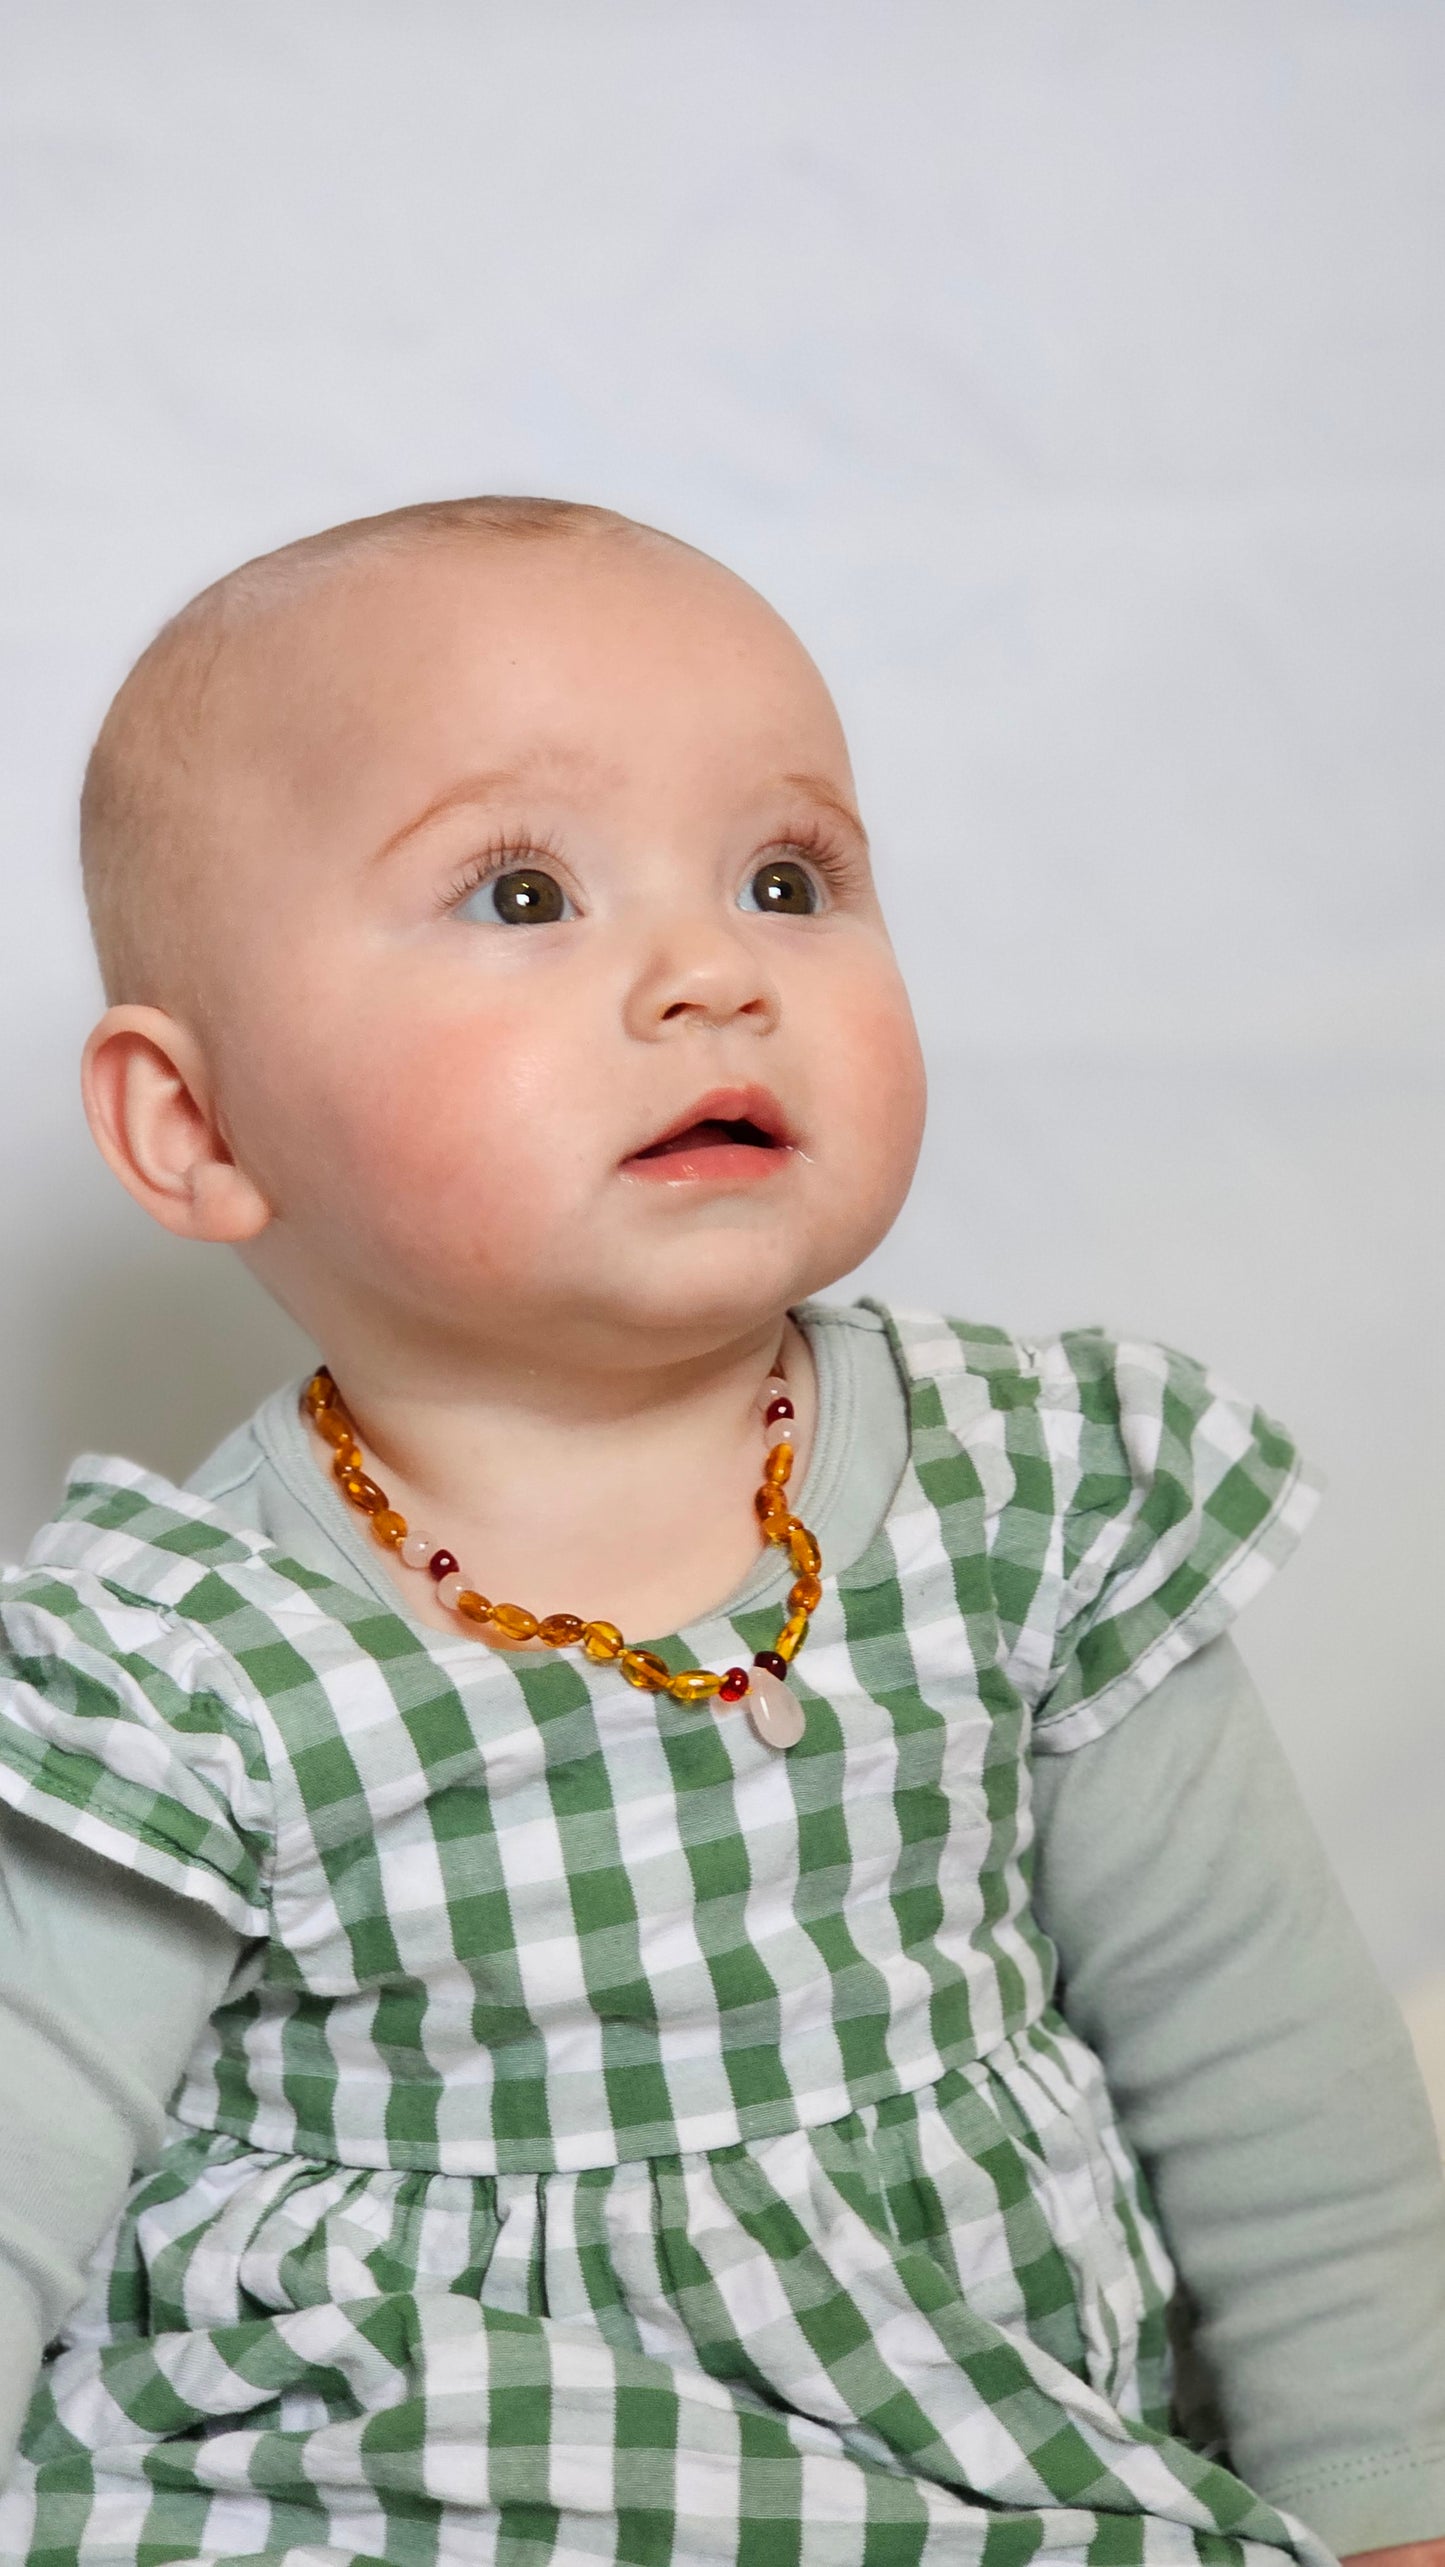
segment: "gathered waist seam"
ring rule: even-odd
[[[987,2050],[948,2058],[912,2083],[899,2079],[863,2081],[841,2112],[806,2117],[787,2110],[703,2147],[652,2148],[596,2155],[575,2161],[457,2167],[398,2147],[384,2156],[345,2155],[314,2133],[301,2130],[290,2143],[258,2137],[240,2121],[192,2121],[176,2108],[171,2116],[173,2134],[189,2139],[228,2141],[241,2153],[274,2164],[292,2161],[358,2175],[410,2176],[467,2183],[544,2180],[620,2169],[625,2166],[705,2160],[796,2132],[833,2129],[856,2113],[928,2093],[954,2076],[970,2079],[1000,2073],[1042,2044],[1073,2037],[1055,2007],[1046,2004],[1041,2013],[1005,2035]]]

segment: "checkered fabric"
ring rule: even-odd
[[[1164,2314],[1173,2276],[1096,2061],[1052,2009],[1053,1957],[1029,1911],[1029,1757],[1095,1737],[1229,1617],[1293,1545],[1314,1489],[1286,1436],[1189,1357],[1085,1330],[1030,1348],[996,1331],[877,1305],[911,1396],[911,1462],[866,1556],[827,1585],[797,1677],[808,1728],[786,1757],[761,1746],[745,1720],[641,1695],[575,1651],[537,1662],[428,1632],[229,1524],[222,1510],[116,1457],[82,1457],[58,1517],[0,1586],[0,1792],[21,1809],[265,1938],[261,1974],[212,2019],[181,2086],[163,2159],[139,2179],[42,2379],[0,2522],[0,2555],[61,2567],[620,2562],[623,2567],[1019,2567],[1037,2555],[1114,2567],[1326,2558],[1310,2534],[1169,2434]],[[706,1620],[660,1642],[671,1663],[727,1664],[772,1637],[767,1610]]]

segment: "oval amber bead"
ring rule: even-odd
[[[781,1442],[774,1446],[767,1454],[764,1466],[765,1481],[781,1487],[785,1483],[790,1473],[794,1456],[792,1444]]]
[[[318,1372],[308,1384],[304,1396],[306,1406],[313,1415],[333,1405],[336,1399],[335,1385],[329,1374]]]
[[[371,1530],[378,1542],[388,1547],[397,1548],[405,1538],[408,1529],[406,1520],[401,1514],[390,1508],[384,1508],[371,1516]]]
[[[719,1693],[724,1679],[714,1671],[705,1669],[691,1669],[678,1672],[670,1678],[668,1690],[674,1699],[683,1704],[697,1704],[707,1701]]]
[[[539,1624],[537,1636],[551,1647],[573,1646],[582,1641],[586,1628],[585,1622],[578,1616],[566,1613],[557,1613],[543,1617]]]
[[[338,1475],[343,1492],[354,1506],[371,1517],[387,1509],[388,1502],[385,1491],[362,1470],[352,1468]]]
[[[350,1420],[342,1410],[333,1407],[316,1415],[314,1422],[323,1439],[334,1447],[341,1448],[349,1446],[353,1440],[353,1431]]]
[[[817,1574],[821,1567],[821,1553],[816,1538],[800,1519],[794,1517],[789,1520],[787,1531],[788,1546],[793,1566],[800,1573]]]
[[[583,1618],[569,1613],[557,1613],[543,1617],[540,1623],[538,1636],[550,1646],[559,1648],[579,1645],[587,1628]]]
[[[776,1653],[785,1660],[791,1660],[807,1634],[809,1619],[808,1613],[799,1611],[789,1615],[778,1635],[775,1644]]]
[[[512,1603],[498,1603],[491,1608],[490,1621],[509,1640],[520,1642],[535,1638],[539,1629],[538,1618],[528,1610]]]
[[[799,1576],[789,1591],[787,1600],[790,1610],[811,1614],[817,1608],[822,1596],[822,1585],[818,1577],[810,1572]]]
[[[596,1620],[585,1623],[582,1644],[586,1655],[595,1662],[607,1662],[617,1659],[625,1646],[624,1636],[616,1626],[607,1621]]]
[[[455,1610],[470,1621],[481,1624],[489,1620],[492,1610],[489,1600],[475,1590],[465,1589],[457,1595]]]
[[[756,1513],[765,1526],[775,1523],[782,1529],[786,1528],[789,1518],[786,1498],[781,1490],[766,1481],[755,1491],[754,1504]]]
[[[655,1653],[639,1648],[624,1648],[616,1662],[629,1683],[646,1692],[660,1692],[670,1689],[671,1673],[664,1661]]]

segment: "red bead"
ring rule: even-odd
[[[745,1668],[733,1667],[724,1674],[719,1689],[719,1698],[730,1702],[740,1700],[748,1691],[750,1679]]]
[[[778,1420],[794,1418],[796,1412],[793,1403],[785,1396],[778,1396],[771,1400],[765,1412],[765,1424],[771,1424]]]
[[[453,1555],[448,1551],[442,1549],[434,1553],[428,1563],[429,1572],[435,1581],[439,1581],[446,1576],[457,1572],[459,1564]]]
[[[786,1680],[788,1672],[787,1664],[776,1650],[763,1650],[755,1653],[754,1664],[772,1674],[780,1680]]]

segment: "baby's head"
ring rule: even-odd
[[[848,1273],[888,1230],[909,1187],[922,1129],[923,1079],[914,1027],[874,892],[841,724],[818,672],[789,628],[744,581],[688,546],[608,512],[528,500],[478,500],[401,511],[308,539],[246,566],[186,607],[137,664],[107,717],[87,775],[82,832],[87,894],[110,1007],[85,1049],[86,1107],[100,1148],[138,1202],[178,1235],[229,1242],[326,1352],[429,1374],[490,1355],[593,1369],[702,1354]]]

